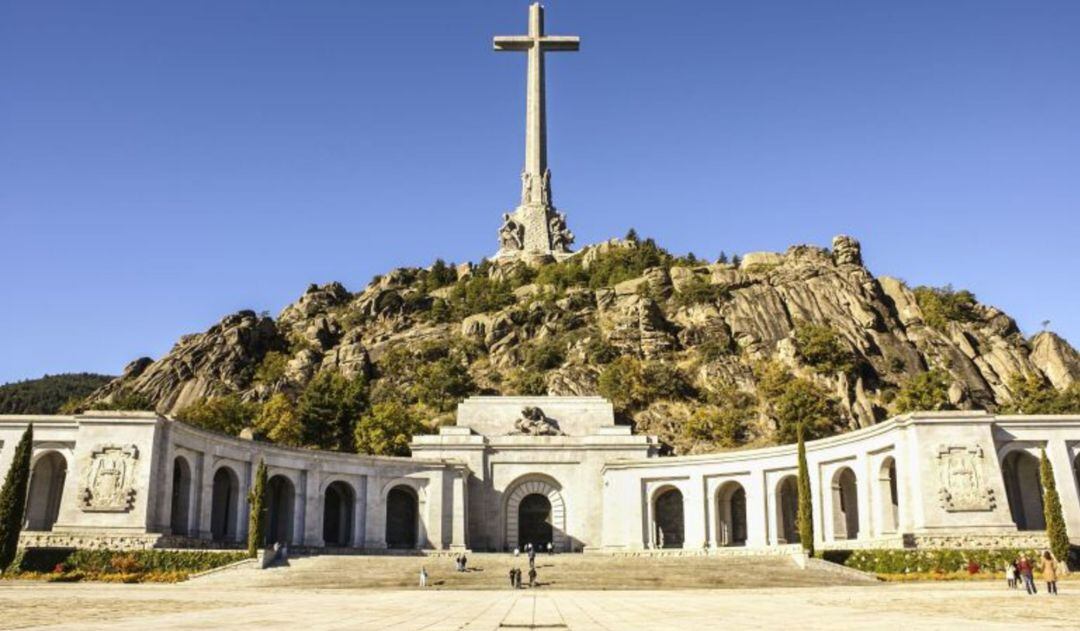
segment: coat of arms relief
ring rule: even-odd
[[[134,486],[134,477],[138,456],[138,448],[134,445],[103,444],[91,452],[90,461],[84,481],[79,493],[81,509],[85,512],[126,512],[133,507],[136,493]]]
[[[943,445],[939,447],[937,460],[940,483],[939,496],[942,508],[949,512],[986,511],[994,510],[997,505],[993,490],[987,486],[984,470],[984,454],[982,448],[978,446]]]

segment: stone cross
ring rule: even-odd
[[[521,204],[515,212],[504,217],[504,224],[500,232],[500,256],[512,255],[517,251],[524,251],[534,254],[552,254],[567,253],[574,236],[566,229],[564,216],[554,211],[550,186],[550,171],[547,165],[544,53],[549,52],[579,50],[580,39],[575,36],[551,36],[544,33],[544,8],[538,3],[530,4],[528,34],[517,36],[498,36],[494,38],[495,51],[528,52],[525,165],[522,174]]]

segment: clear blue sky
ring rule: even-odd
[[[516,205],[523,148],[524,57],[491,51],[491,36],[525,31],[527,1],[90,1],[5,0],[0,15],[0,382],[64,371],[118,372],[137,355],[161,356],[184,333],[201,331],[235,309],[280,310],[313,282],[341,281],[354,290],[394,266],[479,259],[495,251],[500,214]],[[1044,320],[1076,344],[1080,330],[1080,1],[752,1],[548,2],[548,32],[582,36],[582,51],[549,56],[549,134],[555,196],[582,244],[622,235],[632,226],[672,250],[703,255],[783,248],[801,242],[826,245],[837,232],[858,236],[871,271],[920,284],[955,284],[1013,315],[1028,334]]]

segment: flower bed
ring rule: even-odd
[[[76,582],[84,580],[127,583],[150,582],[177,582],[185,580],[191,575],[233,563],[248,558],[244,552],[184,551],[166,550],[113,551],[101,550],[78,550],[67,548],[30,548],[20,552],[12,566],[16,571],[10,574],[15,578],[46,580],[57,582]]]

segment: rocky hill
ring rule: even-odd
[[[456,400],[471,393],[602,394],[613,399],[623,419],[660,436],[675,453],[790,440],[791,422],[805,420],[819,434],[866,426],[897,412],[919,407],[996,409],[1015,404],[1023,378],[1055,391],[1071,390],[1080,378],[1080,355],[1063,339],[1046,331],[1026,340],[1011,317],[961,291],[908,287],[898,279],[873,276],[863,264],[858,241],[837,236],[831,249],[795,245],[783,253],[753,253],[736,260],[711,263],[671,255],[650,241],[629,237],[588,247],[568,261],[539,265],[488,264],[395,269],[354,294],[338,283],[311,287],[275,318],[246,311],[230,315],[203,333],[185,336],[162,359],[136,359],[120,377],[94,393],[86,403],[104,407],[125,399],[148,400],[163,414],[178,414],[209,399],[227,397],[249,404],[250,415],[279,392],[289,404],[300,400],[318,374],[333,373],[364,382],[364,407],[393,399],[421,416],[428,426],[449,421]]]

